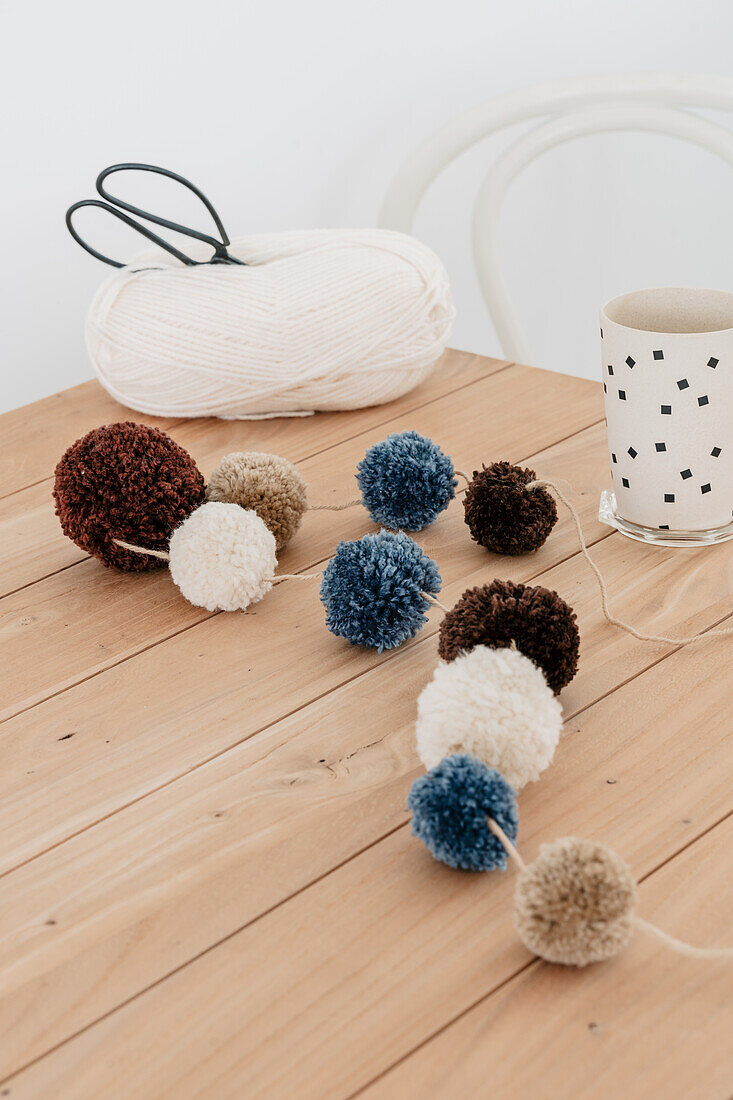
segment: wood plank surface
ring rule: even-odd
[[[0,720],[17,713],[89,676],[125,659],[211,614],[187,604],[172,584],[167,569],[145,574],[126,574],[106,568],[90,558],[0,600],[0,642],[8,648],[7,670],[9,686],[0,705]],[[389,432],[411,427],[430,437],[438,437],[457,464],[486,461],[487,438],[493,450],[489,457],[514,457],[522,442],[517,424],[504,422],[501,410],[518,387],[527,388],[526,408],[534,425],[533,438],[539,450],[563,435],[598,421],[601,411],[594,385],[566,377],[559,383],[545,371],[530,383],[529,369],[513,366],[459,390],[395,418],[299,464],[304,476],[315,488],[328,485],[338,501],[355,497],[354,469],[368,447]],[[295,539],[289,551],[282,555],[282,571],[293,572],[310,568],[330,556],[341,530],[374,530],[363,510],[354,508],[347,517],[341,512],[321,519],[319,541]]]
[[[381,667],[390,655],[352,647],[327,633],[315,584],[279,585],[247,615],[219,615],[181,632],[0,725],[0,740],[6,763],[0,773],[0,870],[5,870],[188,771],[363,672]],[[469,539],[458,501],[418,538],[440,566],[444,584],[453,599],[469,584],[484,583],[499,574],[524,582],[575,554],[575,534],[567,516],[561,516],[550,540],[534,555],[510,559],[489,555]],[[593,479],[607,476],[600,428],[592,428],[536,456],[537,465],[554,476],[570,476],[581,492],[579,501],[588,537],[595,541],[609,531],[597,522]],[[350,512],[336,514],[338,523],[354,523],[354,536],[365,530]],[[437,628],[441,614],[432,611],[431,622],[415,640],[427,639]],[[333,517],[319,513],[308,518],[325,530]],[[277,626],[293,623],[284,633]]]
[[[56,397],[34,405],[33,433],[28,431],[30,413],[21,411],[0,416],[0,436],[8,452],[3,461],[18,470],[13,493],[0,500],[0,595],[7,594],[88,557],[62,534],[52,503],[53,471],[64,450],[82,434],[106,422],[127,419],[157,424],[192,453],[206,477],[224,454],[234,450],[257,450],[278,453],[299,464],[307,458],[371,428],[507,368],[509,363],[457,352],[443,358],[430,378],[395,402],[342,414],[322,414],[316,417],[260,421],[179,420],[163,422],[141,416],[114,403],[97,387],[104,400],[91,402],[87,412],[75,405],[72,413],[58,417],[50,431],[47,422],[47,405],[55,406]],[[24,486],[19,482],[29,460],[26,452],[31,435],[42,440],[40,449],[32,454],[33,476],[43,472],[43,479]],[[23,431],[14,423],[17,418],[24,426]]]
[[[23,1050],[30,1057],[52,1039],[54,1043],[249,922],[405,822],[406,787],[420,768],[413,745],[414,699],[436,664],[434,641],[427,639],[397,652],[389,662],[349,681],[339,690],[337,707],[332,693],[103,822],[5,877],[5,887],[14,901],[0,918],[0,966],[5,988],[0,1000],[0,1063]],[[574,586],[584,645],[580,674],[563,696],[567,730],[577,730],[583,709],[663,658],[670,649],[635,642],[630,653],[621,635],[602,621],[593,579],[575,557],[536,579],[563,592]],[[596,557],[618,593],[620,611],[643,619],[655,614],[648,590],[629,569],[629,542],[614,535],[597,547]],[[698,591],[710,590],[710,603],[680,625],[690,631],[715,622],[718,548],[712,559],[699,555],[695,572]],[[684,563],[670,551],[660,585],[686,584]],[[655,620],[655,629],[665,629],[678,610],[673,606]],[[344,728],[343,712],[366,714],[357,726]],[[88,993],[79,1003],[81,954]],[[42,1014],[37,1008],[42,990],[46,990]],[[75,882],[74,896],[67,897],[68,881]],[[29,1024],[42,1029],[36,1037],[28,1032]],[[200,890],[187,902],[193,881]],[[131,837],[137,859],[129,860]]]
[[[0,418],[0,596],[5,681],[0,780],[0,1097],[302,1097],[487,1095],[502,1097],[669,1096],[722,1097],[733,1078],[733,1060],[727,1050],[733,970],[678,959],[642,937],[616,962],[577,973],[532,962],[510,927],[513,874],[460,875],[432,861],[410,834],[404,798],[420,767],[413,745],[415,699],[434,669],[438,609],[414,641],[383,656],[350,647],[325,632],[316,584],[282,584],[245,615],[209,615],[183,602],[165,572],[132,578],[105,570],[62,538],[49,501],[53,466],[67,443],[98,423],[132,418],[93,383]],[[572,524],[564,513],[545,547],[524,559],[491,556],[469,540],[460,499],[417,539],[440,566],[448,605],[467,587],[499,576],[553,586],[577,609],[582,640],[580,673],[562,695],[566,731],[550,770],[520,795],[520,846],[530,859],[541,841],[569,833],[598,837],[618,848],[642,880],[642,914],[698,942],[729,942],[730,876],[731,646],[722,640],[683,649],[639,643],[602,621],[594,579],[578,554]],[[733,614],[732,556],[727,546],[684,553],[635,545],[597,522],[596,510],[608,463],[599,388],[591,383],[450,351],[430,381],[391,405],[351,413],[266,422],[176,421],[166,427],[207,473],[229,449],[271,450],[299,463],[313,502],[354,496],[353,471],[365,448],[392,430],[414,428],[434,437],[464,470],[504,456],[570,483],[594,556],[607,577],[614,611],[645,629],[675,634],[710,628]],[[309,570],[326,561],[336,542],[373,529],[361,507],[344,513],[311,513],[282,559],[281,571]],[[686,1033],[667,1066],[662,1053],[679,1027]],[[705,906],[706,923],[694,926],[694,907]]]
[[[274,910],[58,1048],[35,1065],[30,1095],[40,1095],[53,1084],[57,1097],[95,1097],[113,1072],[120,1088],[133,1096],[201,1095],[215,1072],[220,1096],[347,1096],[411,1051],[414,1046],[516,974],[531,959],[516,939],[511,924],[511,874],[471,875],[452,872],[433,861],[403,826]],[[725,816],[730,797],[725,765],[733,749],[733,729],[717,706],[718,673],[704,653],[680,650],[587,711],[580,727],[562,741],[552,774],[522,794],[522,848],[530,857],[539,840],[565,834],[601,837],[628,860],[637,876],[648,874]],[[149,1036],[159,1020],[165,1020],[166,1045],[151,1046]],[[686,736],[692,718],[704,715],[705,735]],[[730,653],[721,670],[730,677],[733,659]],[[684,797],[669,799],[668,791],[684,789]]]
[[[625,953],[606,966],[577,971],[534,962],[493,996],[486,999],[360,1095],[371,1100],[410,1096],[444,1098],[484,1096],[486,1080],[491,1080],[491,1096],[499,1100],[535,1095],[540,1080],[542,1100],[644,1098],[683,1100],[701,1096],[726,1100],[731,1096],[731,1055],[719,1038],[733,1034],[733,1003],[730,965],[714,961],[682,959],[638,930]],[[723,946],[730,942],[730,912],[733,907],[733,879],[723,853],[733,845],[733,817],[723,821],[642,882],[637,913],[689,942]]]

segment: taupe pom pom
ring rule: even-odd
[[[636,887],[630,868],[616,853],[601,843],[566,837],[541,846],[539,857],[521,873],[515,890],[514,905],[514,920],[519,937],[530,951],[550,962],[580,967],[615,956],[626,944],[632,932]]]
[[[275,537],[277,550],[283,549],[296,533],[307,505],[307,487],[297,470],[290,462],[280,456],[256,452],[235,452],[225,456],[211,475],[206,490],[207,500],[212,501],[237,504],[246,509],[255,511]]]

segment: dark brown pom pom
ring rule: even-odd
[[[473,478],[464,496],[465,521],[474,540],[496,554],[519,555],[538,549],[545,542],[557,520],[557,511],[554,499],[543,487],[527,491],[525,485],[536,478],[535,471],[502,461],[494,463],[480,471],[474,471]]]
[[[205,498],[205,481],[187,452],[161,430],[130,422],[101,426],[75,442],[65,453],[56,467],[54,494],[56,509],[64,533],[82,549],[97,557],[106,565],[130,572],[164,567],[165,561],[122,549],[113,542],[115,538],[152,549],[167,550],[171,533]]]
[[[569,683],[577,670],[579,650],[579,636],[575,613],[555,592],[539,586],[532,587],[508,581],[494,580],[491,584],[467,590],[456,604],[445,616],[440,627],[438,655],[447,662],[479,645],[495,648],[508,647],[514,642],[518,649],[543,670],[549,687],[557,694]]]

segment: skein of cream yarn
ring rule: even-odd
[[[104,282],[93,301],[86,322],[87,349],[102,385],[117,401],[139,412],[165,416],[251,419],[355,408],[387,402],[412,389],[427,376],[444,349],[455,313],[446,271],[432,251],[410,236],[386,230],[320,230],[244,237],[233,242],[229,253],[248,265],[207,265],[186,267],[161,250],[151,248]],[[205,259],[208,251],[188,248],[194,258]]]

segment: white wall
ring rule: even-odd
[[[652,70],[731,73],[733,5],[727,0],[250,0],[130,0],[113,6],[93,0],[15,2],[0,8],[0,126],[3,251],[0,298],[4,369],[0,408],[11,408],[92,376],[83,345],[83,315],[96,286],[108,270],[81,251],[66,233],[63,216],[71,201],[92,195],[96,172],[113,161],[140,160],[169,166],[196,181],[216,203],[231,234],[291,228],[374,225],[386,186],[408,152],[455,113],[498,93],[550,78],[607,72]],[[635,135],[597,136],[556,150],[528,169],[506,202],[501,250],[511,291],[526,322],[537,364],[593,377],[597,369],[596,304],[620,291],[648,285],[693,284],[733,288],[733,227],[731,170],[702,152],[666,139]],[[459,313],[452,344],[499,355],[473,279],[468,238],[471,201],[484,171],[507,137],[488,140],[444,173],[422,206],[415,231],[442,255],[451,273]],[[83,223],[97,242],[130,257],[138,244],[88,219]],[[166,197],[166,211],[187,217],[189,209]],[[157,192],[148,187],[126,192],[152,202]]]

